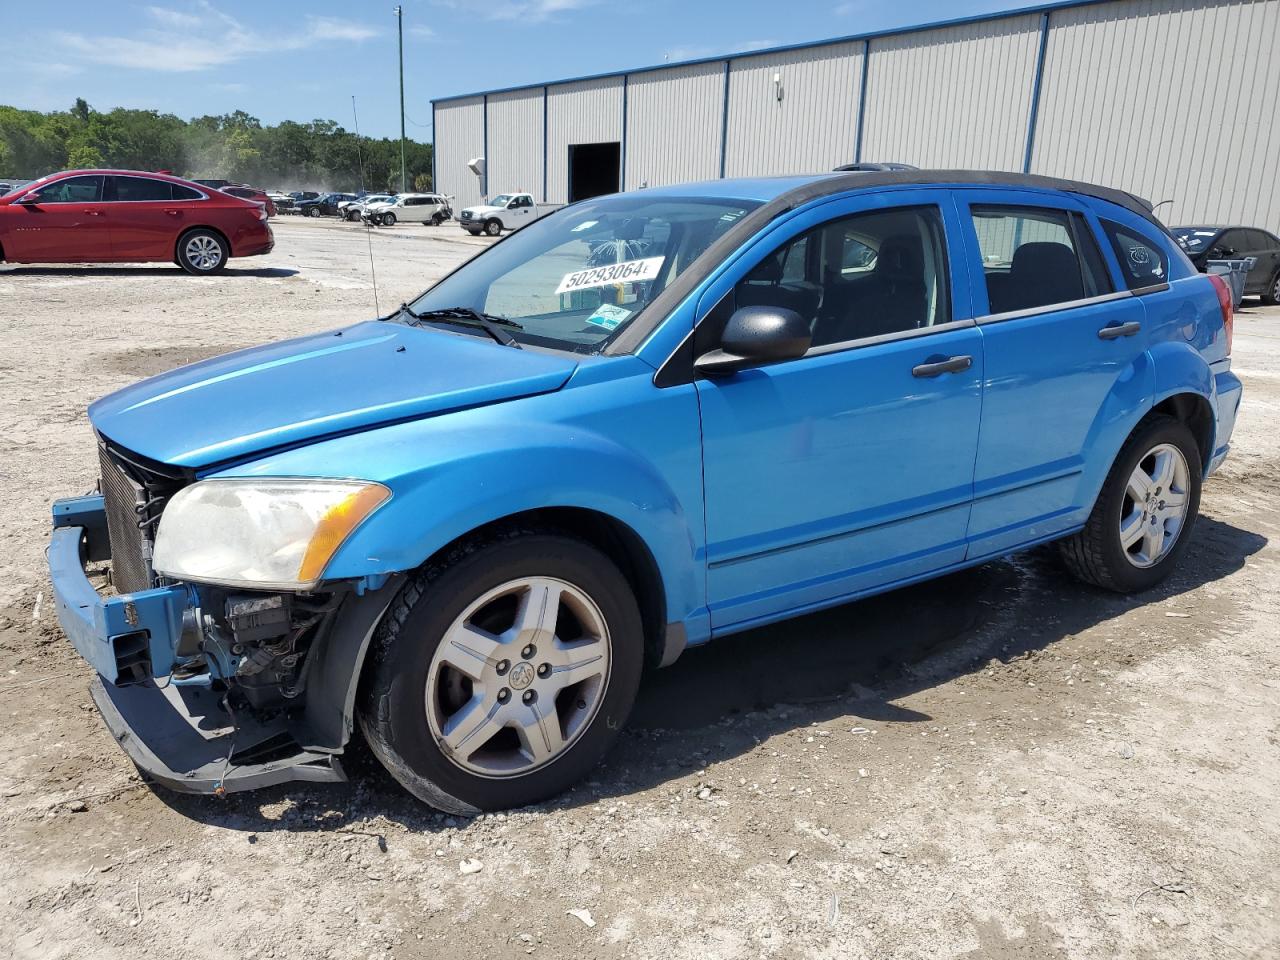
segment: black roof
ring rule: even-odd
[[[1164,232],[1168,229],[1155,217],[1151,202],[1129,192],[1089,183],[1025,173],[973,170],[890,170],[840,173],[820,179],[779,196],[771,204],[790,200],[788,207],[825,194],[877,187],[921,184],[954,185],[977,184],[1054,190],[1078,194],[1114,203],[1151,222]]]

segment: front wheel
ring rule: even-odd
[[[496,237],[499,236],[502,230],[502,225],[497,219],[492,219],[487,221],[484,228],[486,234],[492,237]]]
[[[196,229],[188,232],[179,239],[176,258],[177,262],[186,272],[196,275],[206,275],[215,273],[223,269],[229,256],[229,250],[226,242],[219,234],[207,229]]]
[[[359,719],[371,748],[395,778],[415,796],[439,809],[461,814],[526,805],[557,795],[585,776],[612,746],[635,700],[643,663],[643,635],[637,602],[621,572],[606,555],[585,542],[556,533],[512,531],[482,542],[463,545],[410,580],[380,627],[372,646]]]
[[[397,222],[397,218],[395,214],[389,212],[382,215],[381,221],[384,226],[392,226]]]
[[[1267,289],[1261,296],[1262,302],[1268,305],[1275,305],[1280,304],[1280,269],[1270,279]]]
[[[1084,529],[1060,543],[1061,554],[1072,574],[1086,582],[1122,593],[1137,592],[1154,586],[1170,574],[1187,547],[1198,513],[1202,481],[1202,462],[1197,442],[1185,422],[1159,414],[1144,422],[1130,437],[1112,467]]]
[[[310,207],[307,211],[307,215],[311,217],[318,217],[322,214],[318,207]]]

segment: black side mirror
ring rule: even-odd
[[[812,333],[808,322],[795,311],[781,307],[750,306],[740,308],[729,318],[721,339],[721,348],[704,354],[695,361],[695,368],[701,373],[709,376],[726,375],[748,368],[798,358],[808,351],[812,342]]]

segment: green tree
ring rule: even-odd
[[[106,112],[95,110],[84,98],[78,98],[68,110],[43,113],[0,105],[0,175],[32,178],[71,167],[96,165],[146,170],[166,169],[185,176],[225,177],[267,187],[351,190],[400,189],[399,140],[356,137],[335,121],[319,118],[306,122],[287,121],[269,126],[245,111],[185,119],[155,111],[117,108]],[[406,146],[406,168],[412,184],[430,183],[432,145],[410,142]]]

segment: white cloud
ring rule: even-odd
[[[598,0],[435,0],[436,5],[491,20],[521,20],[531,22],[547,20],[555,15],[595,4]]]
[[[413,25],[409,27],[407,32],[412,36],[430,40],[438,38],[435,30],[430,27],[422,25]]]
[[[206,0],[199,0],[186,10],[154,6],[145,9],[153,24],[132,37],[108,37],[68,32],[54,32],[53,39],[74,57],[84,62],[160,72],[194,72],[228,64],[253,56],[284,50],[301,50],[328,42],[360,42],[378,35],[379,31],[364,24],[332,17],[308,16],[300,29],[283,35],[256,30],[216,8]]]

